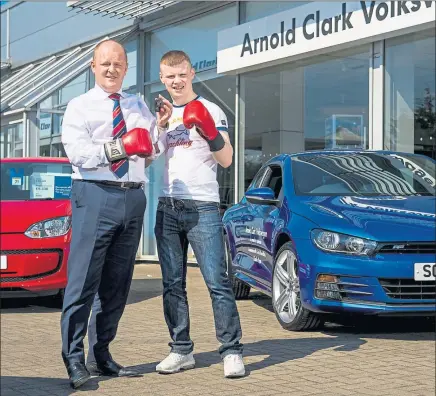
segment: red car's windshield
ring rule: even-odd
[[[66,163],[46,162],[1,162],[1,182],[0,197],[1,201],[41,200],[50,199],[69,199],[71,188],[71,177],[72,169],[71,165]]]

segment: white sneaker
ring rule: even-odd
[[[242,355],[238,354],[229,354],[224,357],[224,376],[227,378],[232,378],[241,377],[245,375],[245,369],[244,364],[242,359]]]
[[[174,373],[178,372],[182,370],[186,370],[194,368],[195,362],[192,351],[189,355],[184,355],[177,353],[171,352],[165,359],[156,366],[156,371],[160,373],[171,374],[169,373]]]

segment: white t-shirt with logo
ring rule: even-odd
[[[217,163],[212,154],[206,140],[197,132],[195,127],[187,130],[183,124],[183,114],[185,105],[179,106],[173,105],[173,112],[169,122],[169,127],[166,133],[162,133],[158,140],[159,155],[165,153],[165,169],[162,196],[180,199],[188,199],[213,202],[219,202],[219,186],[217,180]],[[225,113],[215,104],[199,96],[193,100],[200,100],[209,111],[219,132],[228,132],[228,125]]]

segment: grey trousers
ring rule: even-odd
[[[101,361],[110,359],[109,344],[115,338],[118,326],[126,304],[132,278],[135,258],[140,239],[146,205],[146,198],[143,189],[128,189],[74,180],[71,193],[72,215],[72,237],[68,262],[68,281],[65,293],[61,319],[62,355],[66,367],[75,362],[85,363],[85,357],[83,340],[87,332],[91,308],[94,302],[89,328],[90,353],[94,359]]]

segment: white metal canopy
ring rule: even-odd
[[[14,70],[8,75],[2,78],[0,85],[1,96],[0,104],[2,113],[20,108],[28,108],[39,102],[49,96],[57,89],[63,86],[73,79],[89,67],[95,46],[103,39],[114,38],[122,42],[135,33],[138,27],[131,27],[101,38],[78,46],[67,51],[52,55],[29,64],[24,65]]]
[[[67,6],[78,12],[90,13],[92,12],[97,15],[130,19],[138,18],[166,8],[180,2],[176,0],[170,0],[128,1],[94,1],[78,0],[76,1],[68,1]]]

